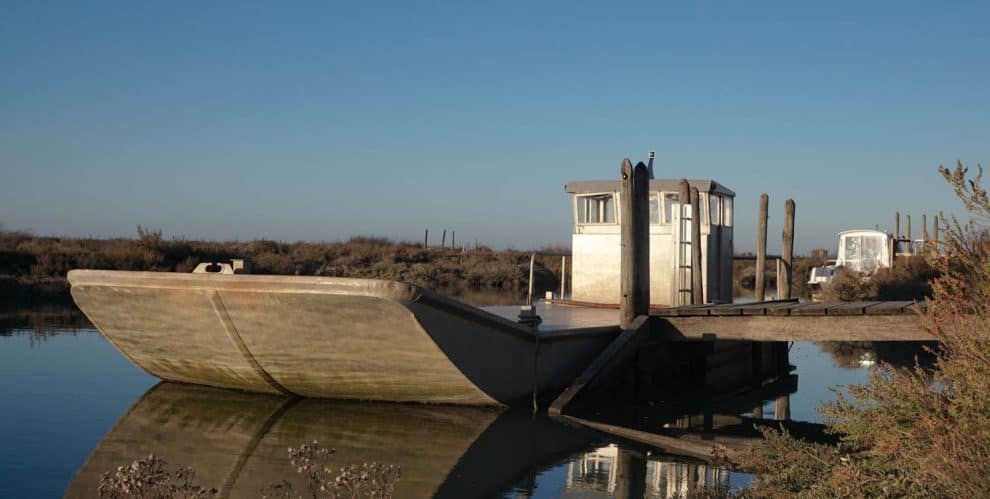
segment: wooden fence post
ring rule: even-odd
[[[792,295],[793,265],[794,228],[795,218],[795,204],[792,198],[785,201],[785,220],[784,229],[782,234],[781,255],[782,264],[780,266],[777,277],[778,293],[777,299],[790,299]]]
[[[704,291],[702,270],[701,233],[700,200],[700,195],[697,187],[692,187],[690,191],[691,199],[691,225],[692,229],[691,242],[691,264],[692,286],[692,304],[700,304],[704,303]]]
[[[755,294],[755,301],[765,301],[765,281],[766,259],[767,230],[768,208],[769,199],[767,194],[763,193],[760,197],[758,219],[757,252],[756,259]]]
[[[649,314],[649,267],[648,263],[649,247],[649,202],[648,171],[645,165],[639,162],[635,168],[627,157],[621,164],[620,200],[622,204],[620,214],[621,247],[620,278],[620,328],[630,329],[637,316]]]

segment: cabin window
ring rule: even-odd
[[[679,199],[679,195],[675,193],[666,192],[661,194],[663,201],[663,217],[662,224],[667,225],[671,224],[673,217],[674,207],[678,205]]]
[[[886,259],[886,236],[880,237],[869,235],[851,235],[842,237],[843,253],[843,265],[859,272],[871,273],[881,267]]]
[[[709,213],[710,217],[709,224],[712,226],[716,226],[721,224],[721,208],[720,204],[721,200],[721,196],[719,196],[712,194],[708,194],[709,204]]]
[[[729,227],[733,226],[733,197],[720,197],[722,201],[722,225]]]
[[[649,223],[655,225],[660,223],[660,214],[659,193],[651,192],[649,198]]]
[[[578,221],[579,224],[614,224],[616,220],[615,213],[615,202],[613,193],[602,194],[583,196],[577,197]]]

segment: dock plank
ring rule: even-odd
[[[885,303],[881,301],[858,301],[854,302],[844,302],[828,309],[828,315],[865,315],[867,308]]]

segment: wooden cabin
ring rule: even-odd
[[[623,215],[619,207],[620,186],[618,181],[572,181],[565,186],[565,191],[572,195],[573,219],[572,254],[572,301],[617,305],[620,297],[620,220]],[[691,225],[690,203],[682,208],[678,192],[679,179],[650,179],[650,291],[652,303],[658,305],[685,305],[689,299],[692,284],[690,264]],[[689,180],[690,186],[698,188],[699,194],[704,302],[709,303],[728,303],[732,301],[733,225],[733,191],[712,180]]]

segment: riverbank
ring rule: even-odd
[[[160,231],[149,231],[139,228],[137,239],[118,238],[110,239],[44,237],[22,232],[0,232],[0,298],[6,305],[67,302],[71,300],[65,275],[72,269],[190,272],[201,262],[228,261],[235,258],[246,259],[251,273],[275,275],[311,275],[386,279],[406,282],[432,289],[456,289],[468,293],[481,290],[503,290],[517,293],[527,288],[531,251],[509,250],[496,251],[486,247],[425,248],[420,244],[370,237],[357,237],[341,242],[285,242],[258,240],[248,242],[230,241],[195,241],[163,238]],[[560,257],[537,257],[534,274],[536,289],[554,289],[559,287],[561,266]],[[553,248],[542,248],[546,252],[558,251]]]

